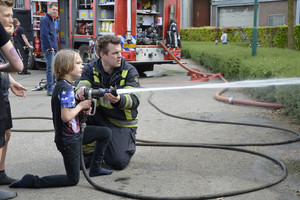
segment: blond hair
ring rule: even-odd
[[[75,66],[75,60],[76,56],[80,56],[78,52],[70,49],[63,49],[65,50],[61,50],[55,55],[52,66],[56,81],[63,79],[66,75],[73,71]]]
[[[14,7],[15,0],[0,0],[0,6],[10,7]]]

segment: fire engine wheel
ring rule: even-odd
[[[28,69],[33,70],[37,69],[36,62],[35,62],[33,53],[30,52],[29,58],[28,61]]]
[[[79,53],[83,63],[88,63],[89,61],[89,56],[90,58],[89,51],[89,46],[87,44],[83,44],[78,48],[79,52]]]
[[[154,67],[154,65],[152,64],[142,64],[144,65],[139,65],[135,66],[140,76],[145,76],[144,72],[147,71],[153,71]]]

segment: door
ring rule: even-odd
[[[69,20],[70,22],[69,15],[69,1],[63,0],[61,0],[59,4],[59,10],[60,14],[59,15],[59,30],[58,34],[60,45],[60,49],[70,48],[70,27]]]
[[[249,26],[253,26],[254,11],[254,7],[252,6],[237,6],[233,7],[222,7],[218,9],[218,25],[219,27],[230,26],[244,27]]]
[[[206,26],[210,26],[210,1],[208,0],[194,0],[193,4],[193,26],[196,27]]]

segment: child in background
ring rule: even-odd
[[[80,161],[81,139],[83,144],[87,144],[96,141],[95,151],[92,160],[90,167],[89,176],[91,177],[110,174],[114,171],[101,168],[102,162],[106,148],[110,140],[112,134],[110,128],[95,126],[87,126],[84,131],[83,140],[81,135],[78,116],[79,112],[89,112],[91,107],[91,100],[85,100],[76,105],[75,100],[74,92],[72,84],[75,78],[80,78],[82,71],[82,61],[79,53],[72,50],[61,50],[56,55],[53,62],[53,70],[57,82],[52,95],[51,104],[53,116],[53,122],[55,130],[55,141],[57,148],[62,154],[67,175],[53,175],[42,177],[35,176],[27,173],[22,179],[11,184],[10,187],[15,188],[36,188],[59,187],[71,186],[75,185],[79,182],[80,170]]]

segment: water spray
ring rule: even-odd
[[[225,88],[253,88],[262,87],[275,86],[292,85],[296,85],[300,84],[300,78],[284,78],[280,79],[276,79],[258,80],[253,80],[239,81],[227,83],[202,84],[190,86],[169,87],[151,88],[142,88],[122,89],[117,89],[116,92],[118,94],[132,93],[139,92],[149,92],[158,91],[177,90],[198,89],[204,89]]]

